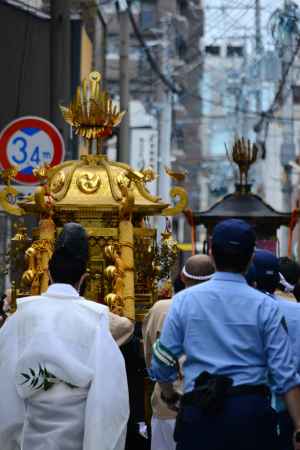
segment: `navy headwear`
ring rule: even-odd
[[[257,277],[255,265],[252,262],[245,276],[246,280],[249,285],[253,287]]]
[[[213,232],[212,239],[212,245],[216,246],[220,248],[231,250],[238,253],[244,252],[251,253],[254,249],[256,238],[255,233],[251,225],[246,222],[242,220],[236,219],[229,219],[221,222],[216,225]]]
[[[257,249],[255,253],[253,261],[255,267],[256,273],[256,280],[258,289],[266,292],[272,293],[276,290],[279,280],[279,262],[277,257],[272,253],[270,251]]]
[[[65,224],[61,233],[56,241],[55,249],[55,253],[60,253],[64,254],[73,258],[80,259],[87,262],[88,256],[88,237],[84,228],[80,224],[71,222]]]

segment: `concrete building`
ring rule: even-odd
[[[166,77],[175,85],[183,89],[183,95],[172,95],[172,112],[171,157],[169,163],[176,169],[185,169],[189,170],[188,188],[191,193],[191,207],[197,207],[199,202],[199,189],[197,177],[198,170],[201,160],[201,140],[200,123],[201,103],[199,87],[202,70],[202,56],[200,48],[200,40],[203,33],[203,12],[201,2],[197,0],[188,1],[170,0],[162,0],[154,1],[149,0],[136,3],[131,8],[136,23],[142,35],[145,44],[158,64],[158,69],[163,73],[162,54],[166,49],[167,55]],[[160,80],[158,75],[150,64],[145,51],[131,27],[130,34],[129,67],[130,81],[130,94],[132,99],[141,101],[144,105],[147,112],[159,118],[162,97],[165,87]],[[109,91],[118,96],[119,92],[119,23],[114,4],[110,4],[102,9],[108,25],[108,31],[106,61],[106,77]],[[168,20],[168,35],[164,36],[164,20]]]
[[[130,164],[139,170],[152,167],[156,173],[158,170],[158,124],[156,118],[146,112],[142,102],[136,100],[131,102],[130,109],[130,130],[131,136],[130,140],[131,144],[131,159]],[[146,186],[153,195],[158,195],[158,183],[156,179]]]
[[[201,92],[203,99],[203,103],[201,123],[202,137],[202,149],[203,163],[199,174],[202,186],[202,192],[199,209],[204,210],[224,195],[232,190],[234,179],[234,174],[226,153],[225,144],[230,148],[235,136],[240,134],[249,120],[238,112],[243,102],[241,96],[241,73],[243,69],[245,47],[242,41],[238,40],[234,42],[226,41],[219,45],[211,45],[203,46],[204,59]]]
[[[258,139],[254,129],[261,116],[256,110],[256,92],[260,93],[262,111],[268,111],[278,91],[282,78],[284,69],[282,61],[274,49],[267,49],[263,52],[260,60],[261,68],[261,79],[258,81],[255,75],[255,68],[257,61],[254,51],[246,40],[236,39],[223,39],[222,43],[205,46],[204,51],[204,72],[202,81],[203,113],[201,128],[203,137],[202,148],[204,162],[200,176],[202,185],[201,210],[210,206],[222,196],[232,191],[235,177],[227,157],[224,144],[230,145],[236,135],[243,136],[254,142]],[[263,144],[260,149],[259,158],[250,175],[253,191],[259,194],[266,202],[279,211],[291,210],[299,200],[299,183],[298,166],[294,163],[291,172],[290,181],[291,185],[287,187],[281,145],[285,143],[287,133],[291,133],[295,149],[295,157],[299,156],[300,116],[300,103],[299,60],[295,60],[290,83],[292,92],[291,109],[286,117],[286,90],[279,99],[273,116],[265,118],[259,140]],[[287,231],[283,227],[278,234],[279,245],[278,250],[281,255],[287,254]]]

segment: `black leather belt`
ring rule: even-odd
[[[244,395],[259,395],[265,397],[269,397],[272,395],[268,386],[263,384],[259,385],[255,385],[243,384],[241,385],[234,386],[230,388],[229,389],[227,393],[228,396]]]
[[[270,397],[271,393],[269,387],[266,385],[255,385],[244,384],[240,385],[229,387],[223,397],[241,396],[246,395],[257,395],[265,397]],[[201,393],[196,390],[185,393],[181,400],[181,405],[184,406],[199,405],[199,401],[201,397]]]

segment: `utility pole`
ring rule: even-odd
[[[260,113],[261,115],[262,109],[262,59],[263,47],[262,43],[261,22],[261,0],[255,0],[255,42],[256,64],[256,76],[255,107],[258,118]],[[256,144],[259,150],[259,157],[256,166],[255,165],[256,181],[257,184],[260,188],[260,192],[262,195],[263,185],[264,187],[263,178],[263,174],[264,172],[263,167],[264,163],[261,158],[263,156],[262,137],[262,127],[260,127],[255,131],[256,135]]]
[[[158,158],[158,172],[159,176],[158,181],[158,194],[165,202],[169,198],[169,194],[171,186],[171,181],[169,176],[165,172],[165,166],[169,167],[171,164],[171,146],[172,124],[172,95],[166,86],[161,85],[159,96],[159,104],[160,102],[158,123],[159,129]],[[162,17],[162,36],[161,59],[161,69],[163,74],[168,78],[170,77],[170,73],[169,42],[170,38],[169,34],[170,28],[170,16]],[[164,231],[164,224],[160,223],[160,231]]]
[[[120,60],[119,72],[120,80],[120,111],[127,111],[120,125],[119,144],[119,153],[118,157],[121,162],[130,163],[130,117],[129,82],[129,25],[128,6],[126,0],[119,1],[120,38]]]
[[[69,127],[64,121],[58,105],[65,105],[70,101],[71,93],[71,39],[70,10],[71,0],[51,0],[50,9],[51,13],[50,32],[50,121],[58,128],[62,135],[66,146],[66,159],[71,159],[75,157],[72,153],[72,147],[69,143]]]
[[[240,99],[238,107],[243,109],[244,111],[248,111],[249,105],[247,91],[247,76],[248,60],[247,37],[243,35],[243,64],[241,69],[243,74],[240,83]],[[243,113],[239,113],[241,117],[241,134],[246,140],[249,136],[249,127],[248,118]]]
[[[295,157],[294,131],[293,114],[293,94],[292,90],[293,80],[293,71],[291,66],[288,73],[283,91],[284,104],[283,105],[283,115],[284,119],[283,126],[281,150],[281,161],[284,172],[284,180],[282,186],[282,204],[285,211],[290,212],[293,206],[292,201],[292,169],[290,165],[290,161],[294,161]],[[282,72],[283,74],[292,63],[294,47],[294,38],[293,33],[288,29],[285,34],[285,39],[282,46],[283,50],[282,61]],[[282,248],[281,254],[286,256],[287,250],[288,234],[286,231],[283,236],[281,248]],[[290,2],[285,0],[283,14],[289,17]]]
[[[255,49],[258,63],[257,64],[257,73],[258,87],[256,91],[256,112],[259,113],[262,111],[262,100],[261,91],[262,79],[261,66],[262,46],[261,23],[261,7],[260,0],[255,0]],[[259,142],[259,136],[260,132],[257,132],[256,142]]]

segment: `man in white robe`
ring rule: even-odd
[[[108,321],[108,311],[106,307],[86,300],[79,296],[78,291],[85,274],[88,251],[87,238],[83,228],[77,224],[66,224],[59,238],[49,268],[53,284],[44,295],[19,299],[17,311],[4,325],[0,332],[0,450],[123,450],[129,413],[128,392],[124,360],[109,330]]]

